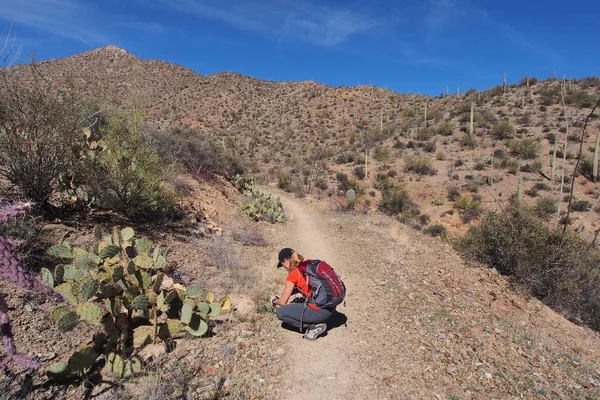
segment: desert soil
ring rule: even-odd
[[[530,299],[489,268],[467,264],[446,242],[425,235],[383,214],[341,211],[331,198],[298,198],[269,186],[262,189],[281,197],[288,220],[285,224],[254,223],[242,214],[235,202],[239,196],[230,189],[207,191],[197,186],[190,194],[196,200],[199,220],[219,225],[222,236],[210,237],[195,228],[156,232],[153,239],[173,248],[173,258],[180,266],[177,274],[184,283],[201,283],[219,295],[230,294],[237,311],[214,319],[210,337],[178,339],[176,349],[167,355],[159,348],[148,356],[150,374],[118,385],[98,385],[89,392],[97,399],[217,399],[434,399],[439,400],[544,398],[549,399],[600,399],[600,337],[593,330],[573,324],[535,299]],[[303,339],[301,333],[284,329],[268,305],[268,295],[281,292],[286,273],[275,268],[277,252],[283,247],[292,247],[308,258],[327,260],[342,277],[347,287],[346,307],[340,306],[325,335],[313,342]],[[25,354],[39,357],[44,364],[64,359],[94,331],[81,323],[72,334],[59,334],[48,318],[53,305],[50,300],[3,283],[18,348]],[[51,399],[82,398],[85,386],[78,382],[66,387],[46,383],[43,374],[29,374],[13,366],[0,375],[1,398]],[[73,243],[86,248],[91,240],[91,227],[69,228],[54,225],[56,238],[73,229]]]
[[[314,342],[304,340],[299,333],[281,329],[275,333],[286,349],[283,371],[274,398],[357,399],[425,399],[600,398],[599,337],[591,330],[574,325],[535,299],[528,299],[511,288],[506,280],[485,267],[467,266],[449,245],[397,223],[394,219],[376,214],[366,215],[336,211],[328,202],[295,198],[291,195],[271,190],[281,197],[289,220],[271,239],[275,245],[293,247],[306,257],[326,260],[339,272],[347,286],[347,307],[337,307],[345,317],[338,316],[326,334]],[[347,317],[347,325],[339,325]]]

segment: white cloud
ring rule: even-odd
[[[4,20],[9,24],[19,24],[35,28],[53,35],[76,40],[91,46],[111,44],[117,42],[121,29],[131,29],[148,34],[156,35],[164,33],[164,27],[158,23],[139,21],[131,18],[125,19],[120,16],[109,15],[104,8],[97,8],[91,3],[74,0],[0,0],[0,21]]]
[[[182,0],[176,2],[167,0],[160,0],[163,5],[170,7],[208,19],[221,21],[240,30],[253,32],[265,36],[276,36],[276,39],[290,38],[314,44],[328,46],[340,44],[347,40],[349,36],[359,32],[366,31],[376,26],[378,21],[347,10],[335,9],[315,3],[278,1],[237,1],[233,2]]]

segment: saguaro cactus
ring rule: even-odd
[[[472,135],[474,130],[473,125],[474,116],[473,111],[474,106],[473,102],[471,102],[470,107],[470,119],[469,134]]]
[[[522,193],[523,195],[522,188],[522,184],[523,180],[522,176],[519,176],[518,180],[517,193],[517,203],[520,203],[522,200]]]
[[[554,145],[553,152],[551,160],[551,180],[554,180],[556,164],[556,157],[558,146],[558,135],[554,134]]]
[[[507,88],[506,75],[506,73],[504,73],[503,87],[502,90],[503,88],[503,93],[505,93]]]
[[[428,108],[428,104],[426,101],[424,111],[424,122],[426,128],[427,126],[427,114]]]

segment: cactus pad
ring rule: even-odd
[[[132,240],[135,234],[134,230],[131,227],[127,227],[121,230],[121,236],[124,241],[128,241]]]
[[[68,282],[72,282],[76,281],[80,279],[84,276],[85,272],[85,271],[79,268],[72,264],[69,264],[64,266],[63,279]]]
[[[198,286],[190,286],[186,288],[186,293],[189,298],[196,298],[201,296],[204,294],[204,290],[202,287]]]
[[[210,305],[204,302],[201,302],[197,304],[198,310],[200,313],[208,315],[210,312]]]
[[[227,295],[220,300],[221,308],[224,311],[229,311],[231,308],[231,300]]]
[[[54,271],[54,278],[55,284],[59,284],[64,282],[64,279],[65,269],[64,265],[57,265]]]
[[[96,325],[100,324],[103,316],[102,310],[95,304],[91,302],[86,302],[78,305],[76,309],[77,314],[85,321],[91,324]]]
[[[208,332],[208,325],[198,314],[194,314],[191,320],[186,329],[189,333],[195,336],[202,336]]]
[[[152,278],[147,272],[143,271],[137,271],[132,277],[132,281],[139,287],[145,289],[149,288],[152,284]]]
[[[99,251],[99,257],[103,259],[110,258],[112,258],[119,254],[121,248],[113,245],[108,245],[108,246],[104,248]]]
[[[154,328],[150,326],[140,326],[134,330],[133,335],[133,343],[135,347],[141,347],[151,342],[154,334]]]
[[[135,247],[139,255],[140,254],[148,254],[154,245],[154,243],[149,239],[145,237],[142,238],[135,241]]]
[[[79,292],[78,296],[80,300],[86,301],[95,296],[99,285],[97,281],[90,276],[83,278],[79,283]]]
[[[71,248],[63,244],[59,244],[51,247],[47,250],[47,254],[51,256],[51,257],[63,259],[73,259],[74,257]]]
[[[51,318],[52,322],[56,324],[59,319],[64,315],[72,311],[70,307],[66,306],[59,306],[52,310],[51,314]]]
[[[72,284],[68,283],[64,283],[62,284],[53,289],[58,293],[62,295],[64,299],[68,301],[69,303],[73,305],[77,305],[78,301],[74,293]]]
[[[161,325],[158,332],[158,335],[160,339],[164,340],[181,336],[185,332],[186,326],[182,321],[175,319],[168,319],[167,322]]]
[[[58,329],[63,332],[68,331],[72,329],[76,326],[79,321],[79,316],[74,311],[70,311],[60,316],[57,320],[56,323]]]
[[[63,379],[67,377],[69,373],[67,364],[63,362],[58,362],[48,366],[46,370],[46,374],[49,379],[58,380],[56,381]]]
[[[144,253],[142,254],[138,254],[134,259],[135,266],[136,266],[143,269],[152,269],[154,265],[154,261],[153,258],[148,255]]]
[[[209,303],[213,303],[215,299],[215,296],[213,292],[207,292],[205,296]]]
[[[68,365],[71,370],[75,372],[82,372],[86,369],[90,368],[95,362],[99,354],[91,347],[84,347],[73,354],[68,361]]]
[[[208,314],[209,317],[215,317],[219,315],[221,311],[221,304],[219,303],[214,302],[209,305],[210,309],[210,311]]]
[[[132,303],[131,303],[133,308],[139,310],[143,310],[147,309],[149,304],[149,300],[147,296],[145,295],[139,295],[133,299]]]
[[[41,278],[41,280],[49,286],[54,288],[55,282],[54,277],[52,272],[48,269],[46,268],[42,268],[40,272]]]
[[[181,321],[187,324],[189,324],[191,320],[193,313],[193,311],[196,305],[195,301],[192,299],[186,299],[183,303],[183,304],[181,312]]]
[[[105,367],[111,374],[118,377],[122,377],[124,372],[125,366],[124,360],[122,358],[119,354],[110,353],[107,358],[107,363]]]
[[[95,270],[102,261],[102,259],[97,256],[93,254],[89,253],[82,249],[76,248],[72,250],[75,257],[74,263],[77,268],[84,270]]]

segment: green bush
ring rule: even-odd
[[[104,147],[87,166],[88,172],[85,184],[91,197],[95,198],[95,204],[102,208],[116,211],[132,218],[154,218],[164,216],[173,211],[173,206],[163,189],[164,183],[169,171],[169,166],[165,164],[151,143],[134,124],[130,123],[126,118],[115,114],[106,119],[98,128],[98,134],[102,139]]]
[[[392,186],[387,186],[382,192],[382,199],[380,203],[380,207],[383,211],[392,215],[409,213],[418,208],[416,204],[414,204],[407,191],[404,187]]]
[[[496,124],[495,124],[491,131],[491,134],[494,139],[501,140],[513,138],[515,134],[515,129],[510,122],[506,121],[502,121]]]
[[[561,228],[553,230],[531,210],[524,207],[510,209],[506,214],[489,212],[479,226],[472,227],[465,236],[458,241],[457,246],[466,257],[482,262],[511,277],[548,305],[565,314],[568,318],[583,321],[596,329],[600,329],[600,298],[597,293],[600,286],[600,272],[597,267],[600,262],[598,253],[573,232],[567,230],[563,245],[560,245]]]
[[[471,197],[467,196],[459,196],[455,201],[455,205],[460,211],[461,219],[463,223],[468,223],[475,219],[479,218],[483,212],[481,200],[475,196]]]
[[[536,158],[540,149],[540,145],[538,141],[533,138],[525,138],[521,139],[513,139],[507,141],[507,145],[511,150],[513,154],[520,158],[525,159],[532,159]]]
[[[418,174],[425,175],[434,175],[438,172],[433,168],[433,163],[431,159],[427,156],[423,155],[419,155],[413,156],[407,155],[404,159],[404,170],[408,172],[414,172]]]
[[[392,150],[390,147],[383,145],[377,145],[373,150],[373,158],[378,161],[382,162],[386,162],[390,159],[392,154]]]
[[[275,177],[277,181],[277,187],[286,191],[288,191],[291,189],[293,181],[291,173],[287,171],[281,169],[277,169],[275,172]]]
[[[423,233],[433,237],[437,237],[446,238],[447,234],[447,230],[444,225],[438,224],[432,224],[423,229]]]
[[[455,127],[453,123],[449,121],[446,121],[433,128],[436,134],[439,135],[446,136],[450,136],[454,133]]]

